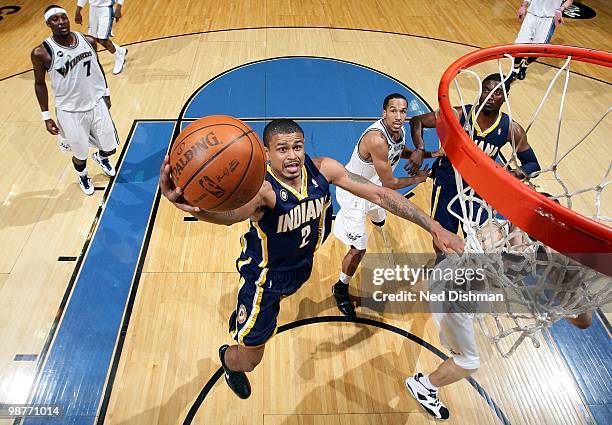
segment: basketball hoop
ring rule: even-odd
[[[559,148],[563,113],[569,80],[571,60],[575,60],[612,68],[612,54],[582,48],[552,45],[521,44],[490,47],[465,55],[453,63],[442,76],[438,91],[439,113],[436,119],[436,127],[444,151],[454,167],[457,195],[448,206],[449,213],[460,221],[465,238],[466,254],[457,258],[447,258],[445,265],[455,267],[479,267],[487,272],[487,291],[503,291],[508,307],[503,313],[492,310],[479,317],[483,330],[504,357],[510,356],[525,339],[530,339],[537,348],[536,333],[563,317],[572,317],[589,312],[612,301],[612,229],[609,225],[612,219],[603,209],[610,207],[609,203],[602,206],[602,193],[611,182],[612,160],[601,170],[600,179],[590,187],[571,190],[559,172],[559,164],[587,140],[612,111],[612,106],[607,106],[581,138],[564,152]],[[489,95],[499,89],[503,91],[509,115],[512,121],[512,109],[504,83],[510,75],[515,57],[551,57],[565,60],[564,65],[556,72],[526,129],[527,134],[538,117],[558,78],[565,72],[552,163],[520,180],[508,172],[512,165],[517,166],[516,147],[520,141],[512,140],[512,158],[499,165],[473,142],[473,127],[467,130],[462,127],[450,100],[450,89],[453,84],[457,90],[464,116],[466,116],[466,103],[457,77],[461,74],[476,78],[480,90],[482,83],[478,73],[469,68],[490,60],[497,60],[497,71],[503,79]],[[541,176],[548,177],[562,188],[561,193],[547,197],[535,190]],[[593,193],[595,200],[591,216],[578,210],[572,200],[586,193]],[[509,349],[502,346],[502,341],[512,335],[516,337]],[[473,108],[476,118],[483,108],[475,101]],[[508,60],[509,66],[505,74],[502,68],[502,60]],[[459,203],[460,215],[450,207],[455,202]],[[610,152],[607,138],[601,151]],[[487,325],[486,315],[493,318],[494,326]],[[563,199],[568,206],[561,205],[556,199]],[[508,255],[514,256],[514,261],[507,261]],[[471,256],[471,254],[498,254]]]
[[[569,58],[612,68],[612,54],[577,47],[531,44],[516,44],[491,47],[467,54],[453,63],[442,76],[438,91],[438,97],[440,112],[436,124],[438,134],[445,152],[455,168],[483,199],[511,222],[527,233],[555,250],[573,258],[581,263],[612,277],[612,261],[604,261],[603,256],[589,255],[595,253],[612,253],[612,228],[569,209],[536,192],[511,175],[503,168],[491,159],[472,142],[457,120],[449,99],[450,84],[461,71],[485,61],[503,58],[505,56]]]

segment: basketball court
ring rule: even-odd
[[[278,333],[268,344],[262,364],[249,376],[254,392],[249,400],[239,400],[224,383],[217,348],[230,341],[227,324],[240,282],[234,262],[241,250],[240,237],[248,228],[247,222],[227,227],[200,222],[173,207],[158,191],[159,167],[173,138],[189,123],[204,115],[223,114],[239,117],[260,134],[270,118],[293,118],[303,127],[309,156],[330,156],[345,164],[361,132],[380,116],[383,97],[397,90],[408,98],[408,117],[438,109],[437,89],[442,73],[453,61],[479,47],[512,42],[518,30],[514,2],[408,2],[397,6],[375,2],[227,2],[223,9],[215,2],[144,2],[125,4],[123,18],[115,28],[117,40],[130,49],[125,71],[112,76],[112,55],[98,52],[112,93],[112,113],[121,141],[115,178],[107,178],[93,162],[89,167],[96,191],[88,198],[79,190],[69,156],[60,153],[54,138],[45,131],[34,94],[29,51],[49,33],[41,18],[47,3],[15,1],[21,9],[0,19],[3,52],[14,59],[0,65],[0,143],[3,147],[0,203],[0,405],[24,403],[61,406],[62,418],[0,419],[0,424],[350,424],[426,424],[435,423],[407,393],[403,380],[417,371],[430,371],[451,354],[442,346],[430,313],[415,313],[398,303],[381,312],[359,307],[357,320],[347,321],[338,312],[330,289],[337,279],[345,249],[332,235],[316,254],[312,277],[296,294],[282,302]],[[526,340],[511,357],[504,359],[481,332],[476,332],[482,366],[471,378],[443,388],[440,395],[451,411],[450,424],[606,424],[612,419],[609,305],[594,313],[592,328],[580,332],[562,321],[539,337],[540,348]],[[604,67],[572,62],[559,146],[568,150],[610,106],[612,71]],[[392,215],[382,231],[370,225],[369,253],[379,254],[390,268],[393,255],[433,255],[430,234]],[[605,178],[612,151],[609,144],[612,125],[608,116],[590,136],[588,143],[560,172],[575,187],[594,186]],[[545,89],[563,62],[546,58],[531,65],[526,79],[513,85],[510,95],[513,118],[527,127]],[[590,20],[569,20],[555,33],[554,43],[609,50],[612,9],[605,1],[592,1],[597,16]],[[529,133],[529,142],[544,164],[552,162],[561,93],[555,89]],[[431,180],[403,192],[425,211],[430,211]],[[576,211],[594,215],[592,197],[587,193],[574,197]],[[425,133],[426,149],[435,150],[440,142],[434,129]],[[600,213],[611,217],[612,199],[603,191]],[[554,177],[537,181],[543,190],[558,190]],[[474,68],[483,76],[496,70],[493,61]],[[59,1],[72,15],[75,5]],[[357,294],[365,295],[365,288],[352,285]],[[86,29],[71,22],[73,32]]]

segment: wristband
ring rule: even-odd
[[[425,151],[424,150],[424,148],[415,148],[415,150]]]
[[[49,111],[48,110],[46,111],[41,111],[41,116],[44,122],[45,121],[51,119],[51,115]]]
[[[107,87],[105,90],[104,96],[107,97],[105,96],[110,96],[110,89]]]

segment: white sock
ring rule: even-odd
[[[115,55],[120,55],[124,53],[124,48],[118,45],[113,42],[112,43],[116,50]]]
[[[434,390],[438,390],[438,387],[434,386],[429,380],[428,375],[424,375],[422,379],[419,380],[419,382],[429,389]]]
[[[82,171],[77,171],[77,174],[81,177],[87,176],[88,174],[87,168],[86,168]]]
[[[350,281],[352,278],[352,276],[349,276],[342,272],[341,272],[339,277],[339,281],[343,283],[348,285]]]

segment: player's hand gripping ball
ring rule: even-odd
[[[181,187],[186,202],[203,210],[216,211],[226,211],[241,207],[253,198],[262,186],[266,169],[266,156],[262,142],[252,128],[240,120],[229,116],[218,115],[200,118],[186,127],[176,138],[170,150],[169,161],[171,168],[171,177],[175,185]]]

